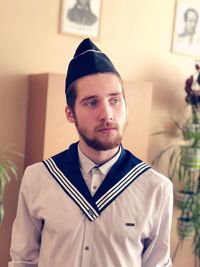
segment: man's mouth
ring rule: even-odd
[[[117,129],[115,128],[102,128],[98,130],[100,131],[98,132],[110,132]]]
[[[110,132],[115,131],[119,128],[118,127],[116,124],[111,124],[109,125],[100,125],[95,128],[96,131],[99,132],[106,133]]]

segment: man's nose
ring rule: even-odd
[[[99,111],[99,120],[102,121],[109,121],[113,119],[113,111],[111,106],[107,103],[103,103],[103,105],[102,103]]]

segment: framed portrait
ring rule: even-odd
[[[101,8],[102,0],[61,0],[60,24],[60,33],[63,34],[70,34],[94,38],[99,38]]]
[[[186,55],[191,56],[196,58],[200,58],[200,1],[198,0],[179,0],[181,1],[176,1],[174,21],[174,26],[172,40],[172,52]]]

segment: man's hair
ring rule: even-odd
[[[66,96],[67,104],[73,113],[74,113],[75,102],[77,97],[76,85],[76,81],[75,81],[67,88],[66,92]]]
[[[191,12],[195,13],[197,22],[199,18],[199,16],[198,12],[194,9],[192,8],[190,8],[186,10],[184,14],[184,21],[187,21],[188,13]]]
[[[68,107],[70,108],[73,113],[74,113],[76,99],[77,97],[77,84],[75,80],[66,90],[66,98]],[[123,82],[121,78],[117,75],[114,72],[113,75],[117,76],[122,87],[122,93],[126,104],[126,101],[124,89]]]

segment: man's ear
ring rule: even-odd
[[[74,115],[72,111],[69,107],[70,106],[66,106],[65,111],[66,117],[67,119],[70,123],[74,123],[75,122],[74,117]]]

